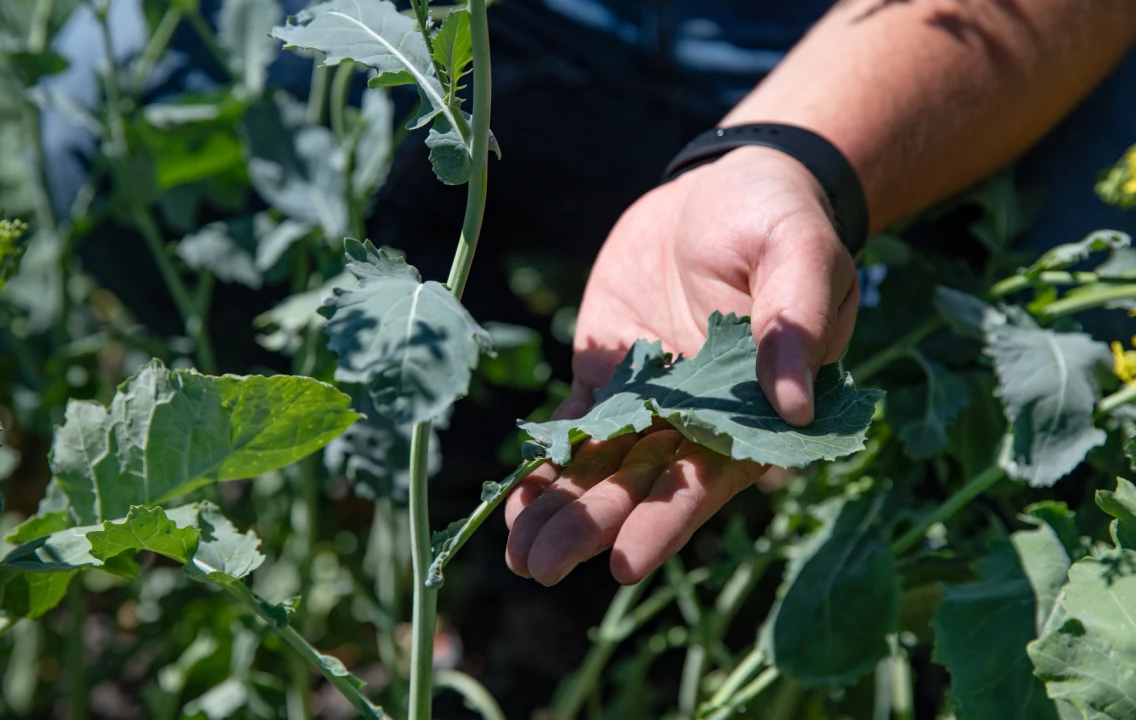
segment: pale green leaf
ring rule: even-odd
[[[1094,424],[1095,404],[1099,396],[1098,373],[1111,365],[1108,346],[1082,333],[1060,333],[1032,326],[1006,324],[989,328],[986,352],[993,360],[999,382],[996,393],[1003,400],[1012,438],[1012,445],[1006,468],[1008,475],[1037,487],[1050,486],[1070,472],[1081,462],[1089,450],[1104,443],[1107,435]]]
[[[935,362],[920,359],[926,378],[925,383],[891,392],[887,404],[889,419],[905,447],[906,454],[913,459],[924,460],[937,456],[947,447],[948,431],[959,412],[969,404],[968,384],[964,379]]]
[[[200,533],[200,541],[189,562],[193,568],[208,575],[220,574],[238,580],[247,576],[264,562],[265,558],[259,551],[260,540],[254,532],[240,533],[215,505],[202,502],[198,518],[197,527]]]
[[[935,637],[934,660],[950,671],[952,705],[959,720],[1042,720],[1058,718],[1053,702],[1046,697],[1043,686],[1034,674],[1025,646],[1035,638],[1049,616],[1068,571],[1069,559],[1057,534],[1047,525],[1036,529],[1014,533],[1009,542],[999,541],[990,554],[975,563],[976,582],[960,585],[944,585],[944,597],[932,621]]]
[[[1069,571],[1069,579],[1058,600],[1057,609],[1049,619],[1041,636],[1027,648],[1037,674],[1044,681],[1049,697],[1066,702],[1079,710],[1085,718],[1108,718],[1112,720],[1128,720],[1136,715],[1136,613],[1136,551],[1119,548],[1076,562]]]
[[[193,269],[211,272],[218,279],[224,282],[237,283],[259,290],[263,283],[263,278],[250,252],[242,245],[251,244],[251,223],[248,219],[226,223],[220,222],[207,225],[200,230],[182,239],[177,246],[178,255]],[[247,238],[246,243],[239,240],[241,236]]]
[[[323,447],[359,417],[349,409],[349,398],[330,386],[305,377],[207,377],[191,371],[170,371],[154,360],[121,387],[108,410],[93,402],[69,402],[64,423],[56,432],[50,464],[61,492],[67,497],[69,510],[78,523],[90,524],[125,516],[133,505],[147,506],[182,495],[208,483],[251,477],[289,464]]]
[[[472,168],[472,160],[465,143],[457,129],[451,126],[446,118],[439,116],[434,122],[426,138],[426,145],[430,148],[429,157],[436,175],[445,185],[460,185],[469,181]]]
[[[305,106],[281,92],[277,92],[271,97],[262,98],[251,106],[242,120],[249,153],[248,166],[249,179],[263,199],[293,220],[320,227],[328,238],[337,240],[346,234],[349,221],[347,198],[347,158],[330,130],[322,126],[307,125]]]
[[[277,224],[263,215],[258,217],[257,241],[254,266],[256,270],[263,273],[268,271],[275,267],[288,250],[296,243],[312,232],[313,226],[308,223],[287,219]]]
[[[356,197],[366,201],[376,192],[386,179],[392,161],[394,144],[394,104],[387,90],[374,90],[364,93],[361,107],[359,136],[356,145],[352,187]]]
[[[249,690],[247,682],[240,678],[228,678],[185,705],[182,717],[193,720],[224,720],[231,717],[249,702]]]
[[[778,670],[810,687],[841,687],[850,685],[875,668],[879,660],[888,654],[887,634],[896,633],[899,619],[900,581],[887,541],[880,532],[878,521],[887,495],[882,492],[851,500],[835,499],[816,509],[823,524],[792,551],[777,601],[761,634]]]
[[[1088,259],[1093,253],[1127,248],[1131,246],[1131,238],[1126,233],[1110,230],[1100,230],[1092,233],[1080,241],[1056,246],[1042,254],[1024,273],[1029,276],[1036,276],[1045,271],[1062,269],[1076,264]]]
[[[255,93],[261,92],[265,85],[268,67],[278,54],[278,45],[270,35],[273,29],[282,20],[283,12],[277,0],[224,0],[218,16],[218,42],[228,53],[229,64],[235,76],[241,79],[244,86]]]
[[[573,442],[585,436],[603,439],[647,429],[655,416],[665,419],[689,439],[732,458],[785,467],[802,467],[817,460],[838,458],[863,448],[866,430],[882,393],[874,390],[856,390],[850,377],[834,365],[823,367],[815,382],[815,420],[805,428],[794,427],[782,420],[764,395],[756,380],[756,352],[748,320],[716,313],[710,317],[707,341],[696,357],[671,362],[658,343],[636,342],[607,385],[596,393],[596,405],[581,419],[520,423],[555,464],[568,464]]]
[[[985,330],[993,324],[1000,324],[1004,321],[1000,312],[991,305],[976,297],[949,287],[937,286],[932,302],[939,315],[957,335],[983,341]]]
[[[1098,506],[1114,519],[1110,525],[1110,531],[1114,544],[1118,547],[1136,551],[1136,485],[1122,478],[1117,478],[1117,487],[1115,491],[1097,490],[1095,499]]]
[[[346,243],[347,269],[360,281],[357,288],[339,288],[320,311],[329,319],[326,327],[330,348],[339,355],[338,380],[366,385],[379,412],[399,423],[414,423],[434,419],[466,393],[481,351],[490,349],[491,339],[441,283],[430,281],[423,283],[416,269],[397,258],[375,248],[369,241],[364,244],[349,239]]]

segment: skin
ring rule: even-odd
[[[875,231],[968,187],[1026,150],[1103,79],[1136,39],[1136,4],[1128,0],[846,0],[837,4],[766,80],[722,120],[721,127],[756,122],[783,122],[811,129],[832,141],[852,162],[863,182]],[[572,395],[558,411],[558,418],[582,415],[635,338],[660,338],[667,350],[693,356],[704,342],[706,318],[715,310],[750,316],[758,349],[757,378],[784,419],[798,426],[812,421],[812,384],[817,368],[842,356],[854,328],[859,291],[854,264],[832,227],[830,209],[817,182],[802,165],[778,151],[753,147],[736,150],[642,196],[614,226],[592,270],[578,319],[574,350]],[[755,483],[767,468],[729,459],[690,443],[663,424],[644,434],[581,443],[568,467],[545,466],[523,481],[508,499],[505,518],[511,531],[505,558],[514,572],[551,586],[583,561],[611,548],[611,574],[622,584],[638,582],[679,550],[702,524],[737,493]]]

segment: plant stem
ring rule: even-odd
[[[53,10],[54,0],[37,0],[27,42],[28,52],[32,54],[42,53],[46,49],[47,43],[49,26]]]
[[[437,589],[428,587],[427,582],[432,557],[428,507],[427,466],[431,424],[427,422],[415,424],[412,431],[409,498],[412,545],[412,560],[414,580],[413,598],[410,697],[409,703],[411,720],[429,720],[431,716],[433,653],[437,596]]]
[[[1136,402],[1136,383],[1128,383],[1119,390],[1109,395],[1104,397],[1097,403],[1096,412],[1098,419],[1111,414],[1121,407],[1131,403]]]
[[[1056,318],[1099,307],[1118,300],[1136,298],[1136,284],[1130,283],[1106,287],[1098,290],[1065,297],[1050,304],[1043,309],[1047,317]]]
[[[317,52],[314,59],[314,65],[310,85],[307,109],[307,120],[310,125],[319,125],[323,123],[327,99],[327,89],[330,69],[323,64],[324,56]]]
[[[558,691],[551,705],[552,716],[557,720],[571,720],[576,717],[596,685],[603,670],[619,642],[625,636],[621,631],[625,617],[635,604],[648,585],[650,577],[634,585],[620,587],[609,606],[596,633],[595,639],[584,661],[574,674],[563,692]]]
[[[221,47],[214,32],[197,7],[197,3],[193,3],[193,10],[188,12],[187,19],[194,28],[197,34],[224,73],[232,80],[232,75],[228,64],[229,60],[227,52]]]
[[[1000,298],[1020,291],[1039,284],[1060,286],[1081,285],[1096,282],[1109,281],[1109,278],[1103,278],[1091,272],[1046,271],[1041,273],[1035,278],[1022,275],[1016,275],[995,283],[990,289],[991,296]]]
[[[679,585],[666,585],[655,592],[627,615],[609,639],[619,643],[636,632],[663,610],[676,600],[682,590]],[[710,581],[711,574],[709,568],[697,568],[686,575],[685,586],[692,588]]]
[[[766,665],[765,653],[758,642],[727,677],[700,713],[704,715],[723,706],[752,678]]]
[[[726,720],[734,715],[736,711],[745,706],[776,681],[780,676],[778,669],[774,667],[769,667],[761,673],[732,697],[726,704],[709,716],[709,720]]]
[[[300,541],[296,546],[295,558],[300,578],[300,597],[309,599],[312,586],[312,555],[318,536],[319,489],[316,463],[319,455],[310,455],[297,463],[298,503],[302,519],[294,513],[292,519],[294,530]],[[313,716],[311,705],[311,685],[307,668],[300,658],[294,658],[292,665],[292,684],[288,693],[288,720],[311,720]],[[307,604],[302,601],[290,621],[294,624],[300,626],[306,635],[310,635],[310,624],[307,618]]]
[[[173,35],[183,18],[183,11],[174,5],[167,9],[157,27],[147,43],[135,66],[133,81],[134,92],[137,96],[143,93],[151,71],[158,60],[165,51]]]
[[[316,669],[351,702],[365,720],[385,720],[385,716],[375,708],[354,683],[354,678],[333,672],[309,643],[290,625],[281,626],[277,618],[273,617],[266,608],[271,607],[257,598],[243,582],[234,581],[227,583],[220,583],[222,587],[239,600],[247,608],[263,620],[311,666]]]
[[[503,712],[493,696],[484,686],[468,674],[452,670],[443,670],[438,673],[436,683],[439,688],[449,688],[462,696],[467,707],[477,712],[486,720],[506,720]]]
[[[395,626],[402,615],[399,599],[398,582],[399,574],[398,559],[396,555],[395,510],[393,501],[388,497],[381,497],[375,501],[371,540],[368,554],[374,566],[374,593],[382,612],[391,620],[377,626],[377,642],[380,659],[394,686],[400,684],[402,672],[399,649],[395,634]]]
[[[73,579],[68,590],[68,626],[66,671],[69,684],[68,695],[69,720],[85,720],[88,716],[88,702],[86,682],[86,654],[84,646],[84,633],[86,613],[85,602],[85,591],[81,579]]]
[[[355,64],[351,61],[343,61],[336,69],[331,85],[330,112],[331,126],[340,144],[345,144],[347,133],[346,110],[351,82],[355,74]]]
[[[893,362],[904,357],[923,340],[941,327],[944,323],[941,319],[935,318],[914,329],[899,338],[893,343],[855,367],[850,372],[855,381],[860,383],[875,375],[888,365]]]
[[[687,573],[680,559],[675,556],[666,561],[664,569],[669,585],[677,587],[676,600],[684,620],[690,629],[691,635],[685,658],[679,686],[678,705],[679,713],[683,716],[691,716],[698,705],[701,682],[708,652],[705,634],[702,630],[704,616],[703,611],[692,586],[686,582]]]
[[[891,545],[892,554],[901,554],[920,542],[930,527],[951,517],[972,500],[980,495],[991,487],[1005,475],[1003,469],[996,463],[985,469],[952,495],[943,503],[925,516]]]
[[[187,331],[195,340],[195,347],[200,371],[207,374],[216,373],[216,366],[210,341],[206,330],[206,326],[170,258],[155,222],[148,210],[135,202],[131,208],[135,223],[143,235],[149,249],[157,264],[169,291],[181,315]]]

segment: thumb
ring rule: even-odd
[[[821,366],[839,360],[851,337],[859,300],[859,283],[853,260],[838,238],[827,218],[778,229],[787,234],[771,244],[752,283],[753,303],[751,316],[754,338],[758,348],[757,377],[767,397],[784,420],[795,426],[808,425],[814,418],[814,380]]]

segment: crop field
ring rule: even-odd
[[[224,0],[210,13],[196,0],[143,0],[129,18],[103,0],[2,0],[0,21],[0,719],[510,719],[1001,720],[1136,719],[1136,256],[1129,235],[1105,228],[1038,254],[1014,247],[1037,210],[1009,168],[923,219],[950,228],[962,253],[903,239],[900,229],[872,237],[858,260],[865,297],[848,354],[815,376],[816,419],[802,428],[782,421],[756,380],[757,353],[748,318],[715,312],[696,356],[672,357],[653,336],[635,342],[585,415],[569,419],[552,413],[568,394],[574,318],[593,251],[494,238],[494,179],[511,161],[509,136],[494,136],[494,93],[487,0],[448,6],[368,0],[326,0],[289,17],[277,0]],[[545,464],[570,465],[575,447],[664,428],[727,458],[776,468],[709,520],[676,555],[637,584],[618,585],[598,560],[547,588],[507,570],[503,504],[511,491]],[[1136,151],[1102,171],[1097,202],[1136,206]],[[445,209],[417,196],[401,167],[434,174]],[[66,34],[84,26],[86,45]]]

